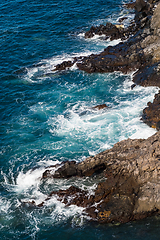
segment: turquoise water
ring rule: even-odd
[[[99,225],[88,222],[83,213],[83,209],[73,206],[67,208],[53,197],[42,209],[31,209],[21,203],[34,200],[37,204],[44,200],[51,191],[59,189],[65,189],[72,185],[88,190],[92,194],[97,185],[96,179],[49,180],[42,182],[41,177],[46,168],[64,160],[71,160],[82,161],[87,157],[93,155],[113,146],[114,143],[127,138],[146,138],[156,132],[140,121],[140,116],[147,102],[152,101],[154,94],[158,91],[157,87],[143,88],[138,86],[131,91],[132,79],[132,74],[124,75],[119,73],[103,74],[88,74],[79,70],[74,66],[66,71],[58,72],[53,71],[56,64],[80,55],[84,56],[102,51],[106,46],[115,44],[119,41],[110,42],[96,36],[88,40],[84,39],[84,32],[94,25],[104,24],[108,21],[117,23],[119,17],[126,15],[129,19],[125,22],[126,26],[133,17],[132,13],[122,7],[122,1],[115,0],[97,1],[70,0],[60,1],[48,0],[44,1],[38,0],[1,0],[0,7],[0,77],[1,81],[0,90],[0,135],[0,164],[1,168],[0,177],[0,239],[114,239],[158,239],[159,229],[159,218],[152,218],[139,222],[120,225]],[[95,111],[94,106],[105,103],[109,108]]]

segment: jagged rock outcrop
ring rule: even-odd
[[[92,108],[92,109],[96,109],[100,110],[106,108],[110,108],[105,104],[99,104],[101,105],[97,105],[93,107]]]
[[[115,144],[114,147],[87,159],[79,163],[66,161],[66,162],[61,164],[56,171],[46,170],[43,174],[42,179],[51,178],[59,178],[80,177],[91,176],[95,174],[101,174],[107,179],[104,181],[99,183],[94,194],[90,196],[87,191],[82,190],[76,187],[71,187],[66,190],[61,190],[52,192],[45,201],[49,200],[53,195],[68,206],[69,205],[74,204],[85,208],[84,213],[90,216],[92,220],[103,222],[125,222],[136,219],[141,219],[147,216],[160,213],[160,135],[160,131],[146,140],[144,139],[136,139],[134,140],[128,139]]]
[[[70,67],[76,63],[79,69],[85,71],[89,73],[100,72],[107,72],[120,71],[126,73],[140,69],[136,73],[133,81],[137,84],[145,86],[160,86],[159,79],[160,50],[160,5],[159,1],[150,1],[138,0],[134,3],[135,13],[135,24],[131,24],[127,29],[119,28],[111,23],[107,23],[106,26],[102,25],[98,27],[93,27],[84,35],[87,37],[92,37],[95,33],[100,35],[104,34],[108,37],[111,37],[113,39],[122,38],[120,39],[128,38],[128,41],[122,42],[115,46],[110,46],[105,49],[102,53],[98,54],[93,54],[87,57],[80,57],[76,58],[72,61],[66,61],[56,66],[55,70],[64,70]],[[158,3],[157,7],[155,4]]]
[[[150,58],[150,60],[148,64],[147,63],[145,67],[140,67],[139,71],[135,74],[134,78],[134,82],[143,86],[156,86],[160,87],[160,39],[160,3],[159,3],[155,10],[152,18],[150,24],[150,34],[145,37],[141,42],[141,46],[143,50],[145,56],[151,57]]]
[[[102,73],[107,72],[122,71],[120,72],[126,73],[137,70],[133,76],[133,80],[135,84],[131,86],[132,90],[135,85],[148,86],[155,86],[160,87],[160,4],[158,0],[157,1],[149,0],[151,1],[137,0],[131,5],[134,5],[135,11],[135,24],[130,25],[127,29],[119,29],[114,25],[109,23],[105,26],[93,27],[86,33],[86,37],[91,37],[95,34],[104,34],[111,37],[111,35],[116,38],[121,38],[122,40],[127,37],[129,39],[125,42],[121,42],[115,46],[110,46],[105,49],[102,53],[98,54],[93,54],[87,57],[82,57],[76,58],[72,61],[64,62],[57,65],[55,70],[63,70],[71,66],[76,63],[79,69],[91,73],[98,72]],[[160,115],[157,114],[158,122],[160,121]],[[154,124],[148,124],[154,127]],[[142,118],[144,121],[145,119],[143,116]]]
[[[154,64],[158,64],[159,62],[160,48],[159,50],[160,40],[159,31],[160,7],[159,3],[154,12],[153,4],[151,4],[142,0],[137,0],[135,4],[135,12],[136,10],[135,19],[135,25],[131,25],[129,30],[123,30],[123,34],[125,35],[125,31],[128,32],[127,37],[129,37],[127,41],[119,43],[118,45],[114,46],[107,47],[102,53],[98,54],[93,54],[88,57],[84,57],[81,61],[77,63],[78,68],[85,71],[89,73],[98,72],[107,72],[120,71],[125,73],[139,69],[142,73],[145,72],[148,67]],[[134,81],[139,84],[143,82],[145,79],[138,81],[139,76],[140,72],[136,72]],[[149,77],[147,83],[151,85]],[[154,71],[154,67],[149,70],[152,72]],[[123,39],[119,34],[119,38]],[[150,74],[156,74],[155,73]]]
[[[160,129],[160,91],[157,95],[156,93],[153,103],[149,102],[147,104],[148,106],[143,110],[142,119],[145,123],[149,125],[150,127],[155,128],[159,131]]]
[[[106,25],[94,26],[91,27],[90,30],[85,33],[85,38],[91,38],[95,36],[93,35],[100,35],[98,36],[104,35],[106,40],[107,39],[110,38],[111,41],[119,38],[123,40],[127,39],[131,33],[131,25],[129,28],[125,29],[123,25],[115,25],[111,23],[107,22]],[[133,26],[132,27],[132,31],[135,30]]]

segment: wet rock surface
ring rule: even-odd
[[[101,105],[94,106],[93,109],[102,110],[100,109],[110,108],[105,104],[99,104]]]
[[[160,130],[160,91],[157,95],[156,93],[153,103],[149,102],[146,104],[148,105],[143,111],[142,120],[151,127],[156,128],[158,130]]]
[[[111,41],[117,39],[121,38],[122,39],[126,39],[127,30],[125,29],[124,29],[123,25],[115,25],[111,23],[107,22],[106,25],[94,26],[92,26],[90,30],[85,33],[85,38],[91,38],[95,36],[93,35],[100,35],[98,36],[104,35],[106,40],[107,39],[110,38]]]
[[[94,194],[90,195],[88,192],[73,186],[65,190],[53,191],[43,203],[38,205],[41,206],[53,196],[57,196],[57,199],[67,205],[76,205],[84,208],[84,213],[94,221],[98,221],[102,223],[107,222],[126,222],[137,219],[141,219],[145,217],[160,213],[160,131],[159,131],[148,139],[137,139],[133,140],[129,139],[120,142],[116,144],[112,148],[87,159],[79,163],[66,161],[62,163],[54,173],[49,169],[44,173],[42,178],[66,178],[91,176],[101,174],[105,177],[105,181],[97,183],[98,184]]]
[[[101,73],[119,71],[126,73],[133,71],[140,68],[141,66],[145,66],[148,63],[149,59],[147,55],[146,57],[139,43],[139,40],[137,36],[137,39],[133,38],[129,41],[124,43],[122,42],[115,46],[110,46],[105,49],[101,54],[96,54],[98,55],[92,54],[91,56],[83,58],[83,61],[77,63],[78,68],[85,71],[89,73],[99,72]]]
[[[115,25],[111,23],[106,23],[106,25],[92,26],[89,31],[85,33],[85,38],[93,37],[94,34],[103,35],[107,38],[110,38],[111,40],[116,39],[127,40],[120,43],[115,46],[110,46],[105,49],[102,53],[98,54],[93,54],[87,57],[80,57],[76,58],[72,61],[66,61],[62,63],[57,65],[55,70],[64,70],[76,63],[79,69],[85,71],[89,73],[100,72],[100,73],[118,71],[125,73],[139,69],[141,71],[141,81],[137,79],[134,80],[140,84],[147,78],[142,76],[149,73],[147,73],[149,67],[154,64],[158,64],[160,61],[160,36],[159,32],[160,20],[160,4],[157,3],[160,1],[150,1],[138,0],[133,3],[135,10],[135,23],[124,29],[121,25]],[[153,80],[152,75],[156,75],[154,67],[150,69],[151,81],[149,76],[144,85],[152,85]],[[138,75],[137,78],[140,73],[135,74]],[[158,4],[155,9],[156,4]],[[159,83],[156,84],[159,86]]]

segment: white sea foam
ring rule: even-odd
[[[60,55],[55,56],[49,59],[44,59],[42,60],[37,64],[35,66],[26,68],[26,72],[23,76],[23,80],[27,83],[36,83],[40,84],[47,79],[51,77],[54,77],[55,71],[55,66],[65,61],[73,61],[75,57],[79,57],[81,56],[83,57],[88,56],[92,54],[96,54],[102,52],[105,47],[109,46],[113,46],[121,42],[121,39],[110,41],[110,39],[106,40],[105,39],[105,35],[100,36],[95,34],[93,38],[87,39],[84,38],[84,33],[80,33],[78,36],[79,38],[83,38],[84,40],[94,44],[95,45],[93,49],[92,50],[86,49],[82,52],[67,54],[67,53]],[[74,72],[77,68],[76,63],[71,67],[69,69]]]
[[[45,59],[41,61],[35,66],[28,68],[26,68],[27,73],[23,76],[23,79],[29,83],[42,83],[42,82],[50,77],[54,77],[55,71],[55,66],[65,61],[73,61],[75,57],[77,57],[84,56],[82,57],[88,56],[94,53],[97,53],[97,51],[93,51],[87,50],[86,51],[77,53],[67,54],[58,55],[53,57],[49,59]],[[77,69],[76,64],[76,63],[69,69],[72,70],[72,71]]]
[[[106,37],[103,33],[102,35],[94,34],[94,36],[90,38],[86,38],[85,40],[85,33],[82,33],[78,34],[78,37],[91,44],[92,43],[93,45],[94,43],[96,47],[97,45],[97,51],[93,52],[95,53],[99,53],[103,51],[103,49],[107,47],[108,46],[114,46],[121,42],[123,40],[119,39],[113,40],[111,42],[110,38],[106,40]],[[102,48],[98,50],[99,46],[103,47]]]
[[[35,170],[29,170],[28,172],[24,173],[21,171],[18,176],[16,180],[17,190],[18,191],[20,192],[25,190],[28,189],[29,189],[33,186],[37,186],[39,183],[41,178],[44,171],[44,169],[43,168],[39,169],[39,168]]]
[[[0,209],[1,215],[2,213],[5,214],[3,213],[7,214],[11,205],[10,201],[4,198],[0,198]]]
[[[65,204],[61,203],[62,202],[57,201],[56,197],[52,197],[49,201],[47,201],[45,205],[49,208],[53,207],[52,208],[52,211],[50,215],[50,217],[54,223],[58,222],[59,223],[66,220],[67,219],[72,216],[77,217],[77,221],[79,217],[80,219],[80,214],[81,216],[84,209],[85,208],[74,206],[76,205],[72,205],[68,207],[65,207]],[[82,224],[81,220],[78,225],[82,225]]]
[[[67,110],[62,114],[54,117],[50,117],[48,121],[48,125],[50,126],[50,131],[53,135],[57,135],[62,137],[63,146],[67,146],[70,150],[69,144],[71,148],[81,139],[81,143],[86,143],[91,147],[87,150],[91,156],[107,148],[110,148],[116,142],[125,139],[129,137],[134,138],[146,138],[150,136],[155,133],[155,129],[151,129],[145,124],[140,120],[140,116],[144,107],[145,107],[148,101],[152,101],[154,95],[158,90],[158,88],[152,87],[142,88],[144,87],[136,86],[132,91],[130,86],[133,84],[131,76],[126,76],[126,81],[118,88],[117,88],[114,100],[115,104],[111,103],[111,108],[105,109],[98,111],[89,107],[93,106],[91,102],[89,106],[87,106],[87,102],[78,102],[72,106],[68,105]],[[116,73],[117,77],[118,77],[119,73]],[[108,77],[112,77],[109,74]]]
[[[59,163],[55,161],[50,160],[48,161],[41,161],[37,164],[42,167],[36,169],[25,171],[21,170],[18,175],[16,179],[16,184],[13,189],[11,184],[12,191],[10,188],[13,196],[11,199],[0,198],[0,207],[1,217],[0,228],[3,228],[6,223],[12,218],[14,219],[14,209],[25,208],[31,210],[25,212],[25,218],[31,226],[35,226],[31,229],[33,235],[38,231],[39,227],[39,220],[45,224],[54,224],[59,223],[68,219],[72,217],[72,225],[82,226],[87,216],[84,216],[83,213],[84,208],[73,205],[66,207],[62,202],[58,201],[56,196],[53,195],[49,200],[45,201],[49,193],[54,190],[65,189],[69,188],[72,185],[80,187],[81,189],[88,190],[89,194],[93,194],[93,192],[97,185],[93,179],[93,181],[88,178],[80,179],[73,179],[69,180],[63,179],[51,179],[45,180],[45,183],[43,187],[43,181],[41,180],[42,174],[47,169],[47,165],[49,170],[55,171],[56,167],[50,167],[50,164]],[[33,201],[37,204],[44,202],[43,208],[34,208],[31,203]],[[13,195],[13,190],[16,193]]]

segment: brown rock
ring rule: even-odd
[[[158,4],[154,12],[151,22],[151,28],[154,32],[154,35],[158,35],[160,38],[160,4]]]
[[[65,61],[60,64],[56,65],[55,69],[54,70],[54,71],[59,70],[59,71],[62,70],[66,70],[68,68],[72,67],[74,65],[74,61]]]
[[[135,7],[135,2],[132,2],[124,4],[125,7],[130,9],[134,9]]]
[[[84,176],[90,173],[98,174],[99,170],[103,171],[103,175],[107,178],[104,182],[100,182],[97,187],[94,194],[90,196],[87,191],[82,190],[76,187],[71,187],[66,190],[61,190],[52,192],[45,201],[49,200],[53,195],[57,196],[58,200],[68,205],[74,204],[86,208],[86,213],[94,220],[101,222],[127,222],[131,220],[139,219],[156,214],[160,213],[160,161],[160,131],[144,141],[144,139],[137,139],[133,140],[129,139],[120,142],[114,145],[114,147],[96,155],[96,156],[87,158],[86,160],[80,163],[72,163],[72,167],[76,169],[72,171],[74,177],[77,172],[77,176]],[[57,175],[64,177],[63,173],[64,169],[59,167],[58,170],[50,177],[57,177]],[[63,164],[65,165],[70,166],[68,162]],[[147,105],[151,106],[151,102]]]
[[[160,87],[160,62],[157,63],[150,66],[147,66],[138,70],[134,76],[133,81],[137,84],[143,86],[155,86]]]
[[[156,128],[158,130],[160,130],[160,91],[157,95],[156,93],[153,103],[149,102],[147,103],[148,107],[146,107],[143,111],[142,120],[151,127]]]
[[[93,108],[93,109],[97,109],[100,110],[106,108],[107,108],[109,107],[105,104],[100,104],[102,105],[98,105],[94,107]]]
[[[105,35],[107,40],[108,37],[109,38],[112,40],[116,39],[123,38],[125,37],[124,33],[123,28],[121,28],[117,25],[115,25],[111,23],[107,22],[106,25],[94,26],[91,27],[90,30],[85,33],[85,38],[91,38],[95,35]]]

